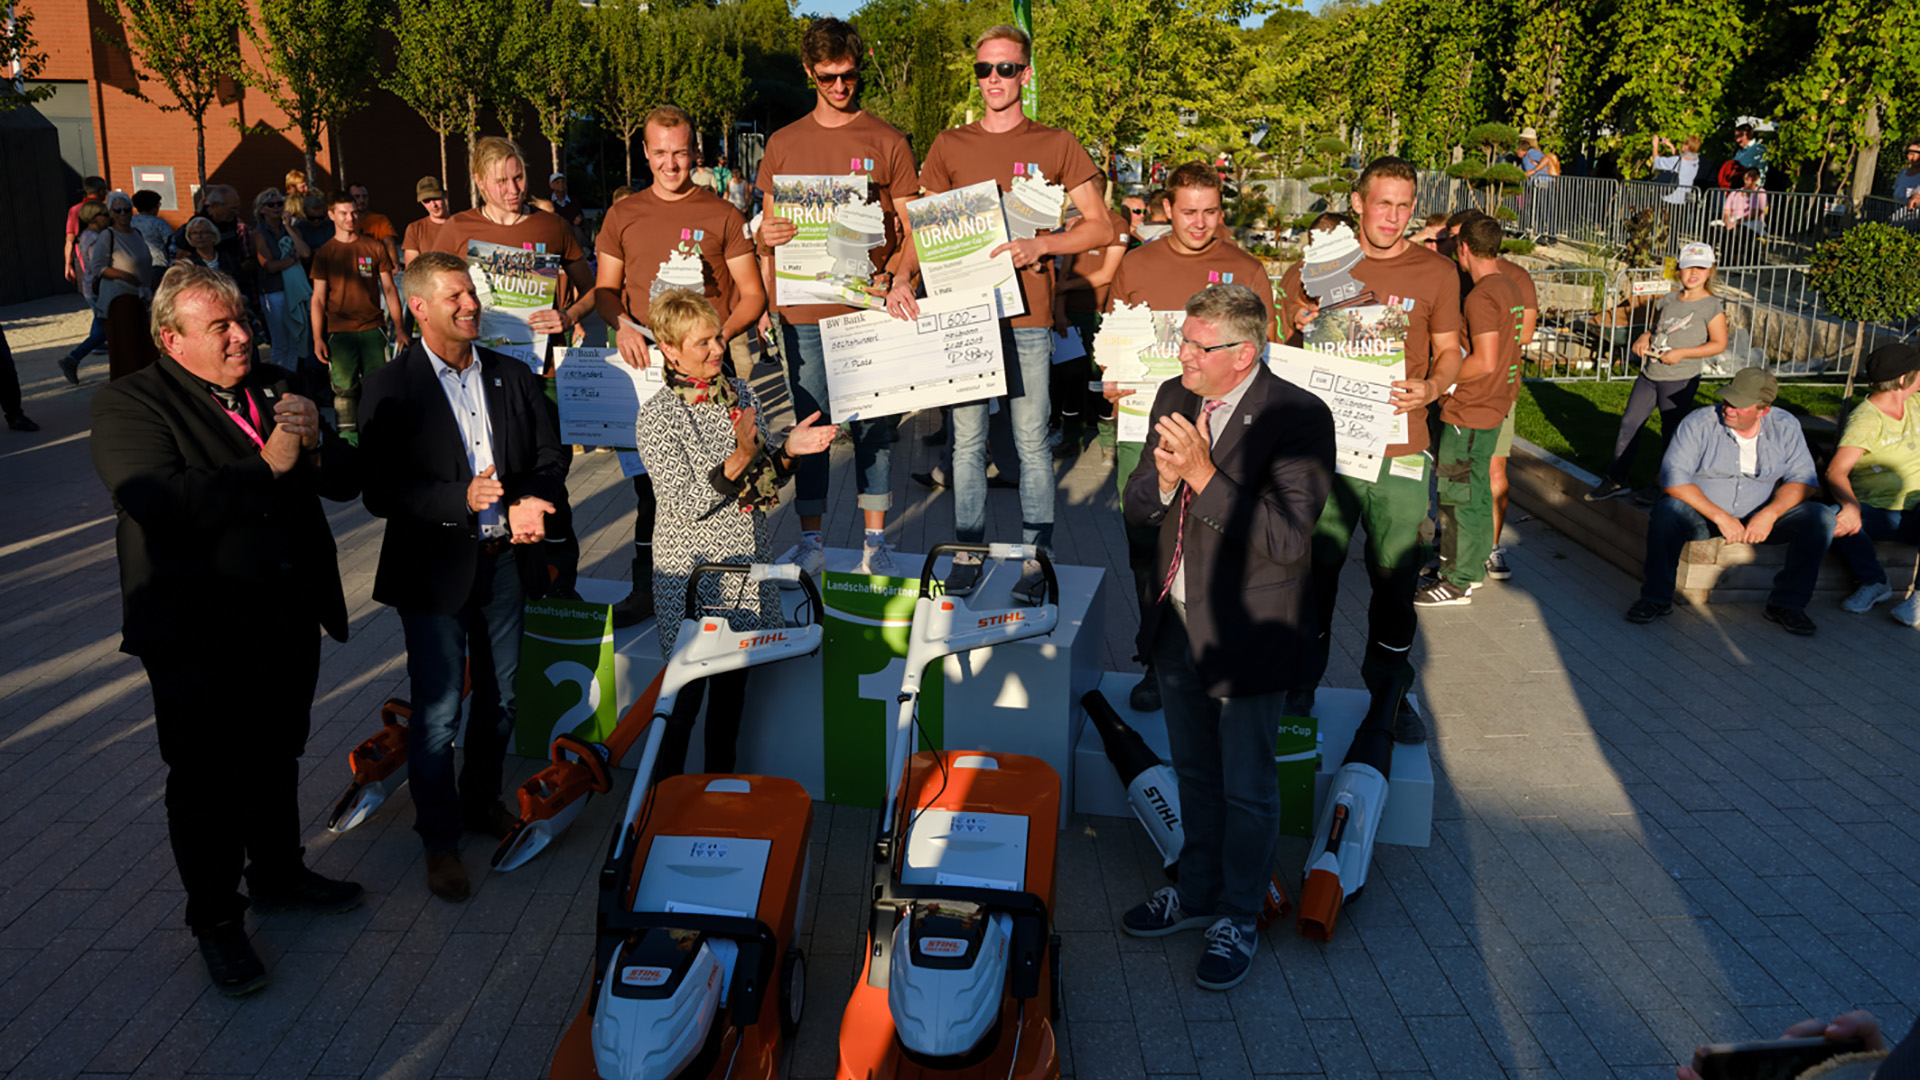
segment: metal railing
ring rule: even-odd
[[[1842,382],[1855,357],[1901,337],[1899,329],[1839,319],[1825,311],[1808,282],[1805,265],[1751,264],[1718,268],[1713,289],[1723,302],[1728,328],[1728,345],[1722,354],[1705,360],[1707,376],[1728,376],[1745,367],[1761,366],[1781,377]],[[1542,270],[1531,273],[1539,298],[1540,314],[1534,340],[1523,350],[1526,377],[1558,381],[1633,378],[1640,364],[1631,347],[1641,334],[1651,331],[1656,300],[1678,286],[1658,266],[1609,272],[1593,268]]]
[[[1625,242],[1622,221],[1617,211],[1620,194],[1618,181],[1588,177],[1563,176],[1531,182],[1519,206],[1519,225],[1524,235],[1538,240],[1553,239],[1609,250]]]

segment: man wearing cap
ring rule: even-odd
[[[1680,423],[1661,464],[1660,481],[1665,493],[1652,510],[1647,533],[1644,579],[1641,595],[1625,614],[1629,622],[1644,624],[1670,613],[1678,562],[1686,542],[1708,539],[1716,529],[1728,543],[1787,544],[1787,556],[1764,610],[1765,617],[1797,635],[1811,636],[1816,626],[1805,612],[1820,565],[1833,538],[1834,508],[1811,500],[1820,481],[1797,418],[1771,408],[1779,389],[1775,376],[1758,367],[1741,370],[1720,392],[1721,403],[1712,410],[1698,409]]]
[[[570,197],[566,175],[556,171],[549,176],[549,200],[553,206],[553,212],[560,217],[578,234],[584,223],[584,212],[577,202]]]
[[[1920,411],[1908,406],[1909,399],[1920,390],[1920,350],[1901,342],[1882,346],[1866,357],[1860,370],[1870,387],[1867,399],[1849,414],[1825,477],[1837,503],[1833,547],[1847,560],[1855,578],[1857,590],[1840,604],[1850,613],[1864,613],[1894,593],[1872,547],[1875,541],[1893,541],[1909,545],[1920,543]],[[1892,617],[1906,625],[1920,627],[1920,593],[1895,606]]]
[[[423,251],[432,250],[434,238],[440,228],[451,219],[449,201],[440,180],[432,176],[424,176],[416,183],[416,198],[428,215],[410,224],[405,231],[403,242],[404,265],[409,264]]]

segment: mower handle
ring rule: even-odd
[[[982,555],[994,561],[1023,560],[1034,557],[1039,563],[1047,588],[1047,602],[1057,604],[1059,597],[1058,581],[1046,551],[1037,545],[1004,543],[982,544],[953,541],[937,544],[928,553],[923,564],[918,595],[922,598],[930,597],[933,569],[938,558],[943,554],[968,552]]]
[[[812,576],[797,565],[789,564],[704,562],[697,565],[689,576],[685,600],[685,619],[696,619],[697,583],[703,573],[745,575],[751,583],[770,581],[793,581],[799,584],[804,594],[815,625],[823,625],[823,606]]]

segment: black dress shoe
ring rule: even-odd
[[[1429,736],[1423,719],[1413,703],[1412,698],[1404,696],[1391,733],[1391,738],[1396,744],[1417,745],[1425,742]]]
[[[488,836],[496,840],[504,839],[519,822],[519,817],[509,811],[498,801],[483,809],[463,811],[463,824],[466,831]]]
[[[1763,614],[1765,618],[1780,625],[1790,633],[1799,636],[1813,636],[1817,627],[1804,610],[1784,607],[1770,604],[1765,607]]]
[[[428,874],[428,888],[433,895],[449,902],[463,902],[471,896],[469,880],[456,852],[429,852],[426,857]]]
[[[222,996],[237,997],[258,991],[266,986],[267,980],[264,964],[252,947],[242,923],[236,919],[217,924],[198,935],[199,946],[211,980]]]
[[[940,471],[936,469],[926,473],[910,473],[911,479],[925,488],[936,490],[947,488],[946,476]]]
[[[552,599],[578,602],[584,600],[574,587],[555,584],[549,587],[546,597]]]
[[[653,616],[655,612],[654,599],[651,591],[641,591],[636,589],[612,608],[612,625],[616,628],[624,628],[636,625]]]
[[[6,421],[7,425],[10,430],[26,433],[37,432],[41,430],[39,425],[23,413],[17,413],[7,416]]]
[[[1142,678],[1129,692],[1129,705],[1135,712],[1150,713],[1162,709],[1162,698],[1155,671],[1150,664]]]
[[[303,866],[295,877],[289,881],[250,889],[250,905],[256,913],[307,912],[317,914],[340,914],[360,907],[364,901],[365,890],[359,883],[329,879]]]

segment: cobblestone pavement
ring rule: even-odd
[[[1436,821],[1430,848],[1381,847],[1368,888],[1327,946],[1278,927],[1263,934],[1249,981],[1224,996],[1195,988],[1196,934],[1143,942],[1115,933],[1119,914],[1161,880],[1147,840],[1129,820],[1076,816],[1060,839],[1058,926],[1065,939],[1062,1073],[1087,1080],[1183,1076],[1665,1078],[1699,1041],[1773,1035],[1791,1021],[1867,1005],[1903,1033],[1920,1007],[1920,729],[1901,683],[1920,639],[1885,617],[1817,610],[1819,636],[1792,639],[1747,607],[1685,608],[1651,628],[1622,621],[1634,584],[1565,538],[1524,520],[1515,526],[1514,579],[1480,589],[1472,605],[1423,615],[1418,658],[1435,729]],[[372,730],[379,701],[405,688],[398,618],[368,598],[380,530],[356,504],[332,507],[353,621],[351,642],[327,645],[301,791],[313,864],[367,884],[370,903],[345,917],[249,919],[274,981],[254,998],[231,1002],[211,992],[188,932],[166,838],[148,692],[137,664],[117,651],[118,597],[109,501],[89,467],[86,398],[105,376],[99,361],[70,389],[53,364],[85,328],[74,300],[1,308],[41,434],[0,436],[0,706],[0,1072],[14,1076],[539,1077],[584,990],[593,921],[592,879],[618,804],[595,799],[566,840],[515,875],[476,874],[474,900],[455,907],[430,898],[405,796],[352,834],[329,836],[322,820],[344,784],[346,750]],[[839,1013],[852,978],[869,811],[819,806],[813,839],[808,1010],[788,1074],[831,1076]],[[1096,451],[1061,469],[1058,559],[1126,573],[1109,468]],[[590,574],[624,578],[632,509],[611,455],[578,457],[572,481]],[[919,416],[896,444],[894,538],[903,551],[923,550],[951,529],[951,506],[906,479],[932,461]],[[1331,685],[1356,685],[1360,575],[1348,571]],[[830,544],[857,544],[850,458],[836,447]],[[1128,671],[1134,606],[1116,588],[1106,635],[1109,667]],[[992,493],[990,534],[1010,536],[1019,523],[1016,493]],[[1282,864],[1296,875],[1306,844],[1287,840]],[[798,532],[785,507],[775,516],[780,547]]]

